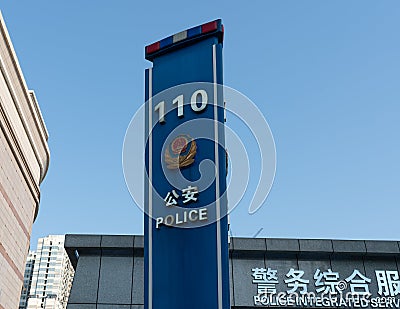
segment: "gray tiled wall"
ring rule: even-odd
[[[82,255],[79,259],[69,299],[69,304],[97,304],[97,291],[99,278],[100,264],[100,256],[90,256]]]
[[[400,251],[398,242],[319,240],[272,239],[256,239],[234,238],[231,243],[230,260],[231,307],[243,309],[253,307],[253,296],[257,294],[257,286],[252,283],[251,268],[270,268],[278,271],[278,291],[286,291],[287,287],[284,281],[290,268],[299,269],[305,271],[304,278],[310,279],[309,291],[315,290],[313,276],[318,267],[322,272],[331,269],[340,273],[342,280],[351,275],[355,268],[373,280],[370,287],[372,293],[376,295],[376,283],[375,270],[399,270]],[[76,273],[67,309],[143,309],[144,297],[144,277],[143,236],[113,236],[67,235],[66,248],[70,258],[74,259],[76,250],[79,254],[79,261],[75,261],[76,267]]]

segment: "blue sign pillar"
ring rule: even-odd
[[[145,309],[230,309],[229,282],[227,203],[226,194],[226,153],[225,149],[222,56],[223,27],[220,19],[181,32],[146,47],[146,58],[153,63],[153,67],[146,70],[145,74],[146,124],[146,156],[144,232],[145,236]]]

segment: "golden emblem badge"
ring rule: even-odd
[[[168,169],[176,169],[189,166],[194,162],[194,158],[196,154],[197,146],[195,141],[188,135],[179,135],[172,141],[165,151],[165,160]]]

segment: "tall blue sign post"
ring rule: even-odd
[[[225,146],[222,59],[223,26],[220,20],[216,20],[178,33],[146,47],[146,59],[151,61],[153,66],[145,71],[146,131],[145,215],[144,219],[145,237],[145,309],[230,309],[229,282],[227,203],[226,194],[226,174],[227,170]]]

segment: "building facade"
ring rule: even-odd
[[[39,186],[47,173],[49,162],[48,135],[34,92],[28,89],[3,18],[0,13],[0,279],[0,309],[18,308],[24,276],[25,264],[29,248],[31,229],[38,212],[40,196]]]
[[[400,308],[400,242],[394,241],[330,240],[250,238],[231,238],[229,260],[231,309],[247,309],[261,307],[286,308]],[[144,309],[144,263],[143,252],[143,236],[79,235],[66,235],[65,247],[76,271],[67,309]],[[195,301],[199,291],[194,290],[191,295],[181,295]],[[181,284],[190,284],[197,277],[191,277]]]
[[[36,251],[29,251],[28,257],[27,258],[25,270],[24,275],[23,287],[22,289],[19,308],[21,309],[26,307],[29,293],[32,281],[33,273],[34,266],[36,258]]]
[[[21,296],[19,309],[34,309],[38,308],[51,309],[66,309],[68,298],[72,284],[74,274],[74,270],[64,248],[64,235],[51,235],[40,239],[39,238],[36,251],[30,253],[27,261],[25,273],[24,286]]]

